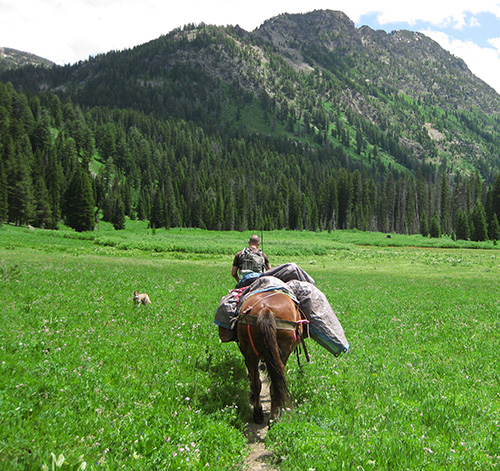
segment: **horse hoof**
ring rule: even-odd
[[[260,424],[263,423],[264,419],[264,415],[262,410],[258,411],[254,410],[253,417],[253,419],[256,424]]]

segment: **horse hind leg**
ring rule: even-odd
[[[253,418],[254,422],[259,424],[263,422],[264,418],[263,409],[260,398],[260,396],[262,385],[260,377],[258,367],[259,361],[256,357],[246,361],[250,379],[251,387],[251,400],[253,407]]]
[[[279,348],[280,350],[281,365],[282,367],[277,375],[278,379],[276,382],[279,390],[276,398],[274,406],[274,411],[271,407],[271,418],[275,418],[276,414],[280,412],[285,407],[290,406],[290,394],[286,380],[286,368],[287,362],[292,351],[296,345],[292,337],[288,341],[281,343]]]

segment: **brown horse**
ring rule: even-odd
[[[262,423],[264,418],[260,399],[261,385],[258,366],[261,359],[265,362],[270,379],[271,409],[270,419],[274,419],[279,409],[285,407],[289,402],[289,393],[285,376],[286,363],[290,355],[302,338],[302,323],[300,314],[293,300],[285,294],[277,291],[270,291],[257,293],[247,298],[241,306],[237,330],[239,347],[244,357],[249,374],[254,408],[253,418],[256,423]]]

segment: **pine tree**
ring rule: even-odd
[[[157,229],[165,226],[165,218],[164,209],[165,207],[163,194],[159,188],[157,188],[153,197],[152,207],[151,209],[150,226]]]
[[[6,173],[4,169],[3,161],[0,161],[0,225],[8,220],[8,201],[7,182]]]
[[[124,205],[120,195],[114,200],[114,206],[111,221],[115,230],[121,230],[125,229],[125,214]]]
[[[441,197],[440,202],[441,206],[440,210],[441,218],[441,229],[443,233],[449,234],[451,231],[450,215],[451,211],[450,200],[450,190],[447,176],[445,172],[443,172],[440,191]]]
[[[331,229],[336,229],[338,221],[338,195],[336,183],[335,179],[331,177],[327,190],[328,194],[327,196],[328,198],[326,208],[327,206],[326,218],[327,226]]]
[[[168,216],[169,226],[173,227],[177,227],[181,226],[181,218],[176,199],[174,189],[172,184],[172,180],[169,176],[166,181],[165,188],[165,201],[166,211]]]
[[[432,238],[439,238],[441,235],[441,230],[437,213],[435,212],[432,218],[429,233]]]
[[[79,164],[76,169],[74,174],[68,186],[65,196],[64,216],[67,225],[74,229],[78,232],[89,231],[93,230],[95,225],[94,204],[94,199],[91,180],[87,170],[83,168],[83,166]]]
[[[136,209],[137,217],[140,221],[149,219],[150,215],[150,196],[147,188],[142,187],[139,196]]]
[[[500,175],[497,175],[493,183],[491,190],[491,200],[492,212],[493,214],[497,214],[497,218],[500,217]]]
[[[406,199],[406,234],[413,234],[419,231],[417,224],[416,211],[416,206],[417,194],[416,187],[414,179],[410,179],[408,183],[408,189]]]
[[[424,209],[421,214],[420,223],[420,234],[426,238],[429,234],[429,226],[427,217],[427,213]]]
[[[51,137],[49,123],[47,118],[45,118],[39,122],[37,122],[31,135],[31,140],[33,152],[37,152],[46,153],[50,145]]]
[[[224,200],[221,192],[219,192],[216,196],[215,218],[215,229],[217,230],[221,230],[223,229],[224,211],[225,213],[224,204]]]
[[[50,204],[48,191],[43,178],[39,176],[35,184],[35,213],[33,223],[34,227],[47,228],[52,228],[52,212]]]
[[[233,193],[230,189],[226,199],[225,197],[224,207],[223,226],[223,230],[234,230],[235,216],[235,198]]]
[[[351,181],[349,175],[345,169],[341,169],[337,181],[337,191],[338,213],[338,221],[339,229],[347,229],[349,224],[353,193]]]
[[[364,149],[366,145],[362,134],[360,130],[358,129],[356,132],[356,150],[358,155],[362,155],[361,154]]]
[[[131,216],[132,208],[132,200],[131,187],[129,184],[125,184],[121,186],[121,198],[123,202],[125,215]]]
[[[496,241],[500,240],[500,227],[499,222],[497,216],[497,214],[495,213],[489,227],[488,231],[489,239],[495,241]]]
[[[483,205],[479,200],[476,205],[472,214],[472,220],[473,228],[471,234],[471,240],[476,241],[483,241],[488,240],[487,223],[485,210]]]
[[[470,236],[469,220],[467,213],[464,211],[460,211],[457,216],[456,228],[455,230],[456,238],[460,240],[468,240]]]
[[[301,224],[300,219],[301,221],[301,215],[302,211],[300,199],[300,195],[298,194],[296,189],[292,186],[290,193],[289,206],[289,213],[288,215],[289,227],[292,231],[298,229]]]
[[[26,224],[32,222],[34,215],[35,200],[33,194],[33,185],[29,167],[28,160],[22,151],[18,157],[7,161],[7,179],[8,201],[8,220],[19,225]]]
[[[54,151],[49,153],[48,164],[46,175],[46,184],[48,192],[50,205],[52,212],[52,219],[48,228],[56,229],[61,218],[61,212],[62,198],[64,191],[64,187],[65,183],[64,178],[64,172],[60,162],[58,162]]]

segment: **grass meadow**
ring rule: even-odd
[[[242,357],[235,343],[221,344],[212,318],[220,300],[233,286],[230,270],[234,253],[245,246],[250,233],[223,233],[183,229],[150,231],[140,222],[128,222],[126,231],[117,232],[104,225],[92,234],[77,234],[68,230],[48,231],[2,226],[0,237],[0,470],[107,470],[242,469],[248,447],[245,431],[251,412],[248,400],[249,387]],[[500,468],[499,312],[500,253],[493,244],[459,244],[451,240],[353,232],[312,233],[279,231],[264,234],[264,248],[273,265],[294,261],[312,275],[340,318],[352,351],[335,358],[312,340],[307,340],[311,363],[290,358],[287,379],[296,404],[269,429],[265,445],[274,452],[276,470],[484,470]],[[139,308],[132,303],[133,289],[148,293],[153,305]]]

